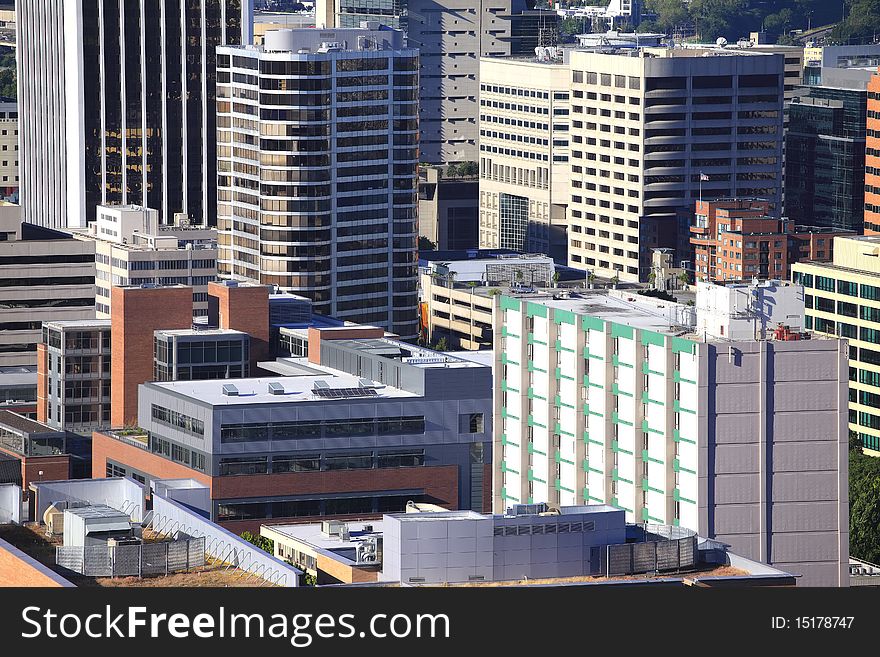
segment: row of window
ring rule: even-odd
[[[270,474],[386,468],[417,467],[425,465],[425,454],[423,449],[400,450],[343,454],[325,454],[272,456],[271,463],[266,455],[221,458],[219,465],[219,476]]]
[[[172,427],[189,434],[200,437],[204,437],[204,425],[203,421],[167,408],[152,404],[151,409],[151,416],[154,421]]]

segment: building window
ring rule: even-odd
[[[484,413],[467,413],[459,415],[459,433],[464,434],[480,434],[484,432]]]

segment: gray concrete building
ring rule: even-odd
[[[72,239],[68,234],[20,222],[20,206],[0,207],[0,366],[35,366],[37,362],[37,345],[41,339],[42,321],[87,319],[95,317],[95,244]]]
[[[488,506],[491,468],[491,368],[389,339],[358,337],[358,327],[346,326],[312,331],[308,359],[283,359],[290,375],[264,378],[145,383],[139,390],[139,425],[146,433],[139,445],[113,431],[94,434],[94,472],[111,467],[150,480],[186,475],[211,485],[212,519],[253,531],[264,518],[368,515],[400,510],[410,500],[431,502],[450,508],[483,510]]]
[[[476,248],[478,243],[478,207],[479,182],[476,176],[453,177],[445,173],[441,167],[433,166],[426,166],[419,169],[419,236],[424,237],[431,241],[437,250],[455,250]]]
[[[318,27],[354,27],[364,20],[377,21],[406,33],[409,47],[420,51],[420,160],[432,164],[478,160],[479,58],[483,56],[503,56],[532,53],[537,45],[555,45],[554,36],[559,17],[552,11],[534,11],[535,3],[529,0],[502,0],[488,4],[475,5],[467,0],[316,0],[316,21]]]

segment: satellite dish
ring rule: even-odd
[[[716,45],[720,47],[723,47],[727,45],[727,39],[724,37],[719,37],[716,41]]]

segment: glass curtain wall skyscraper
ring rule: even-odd
[[[24,221],[53,228],[82,227],[95,218],[97,205],[137,204],[159,210],[161,222],[171,224],[176,214],[184,213],[192,224],[216,224],[215,47],[251,41],[253,0],[19,0],[17,22],[21,166],[21,197]]]

